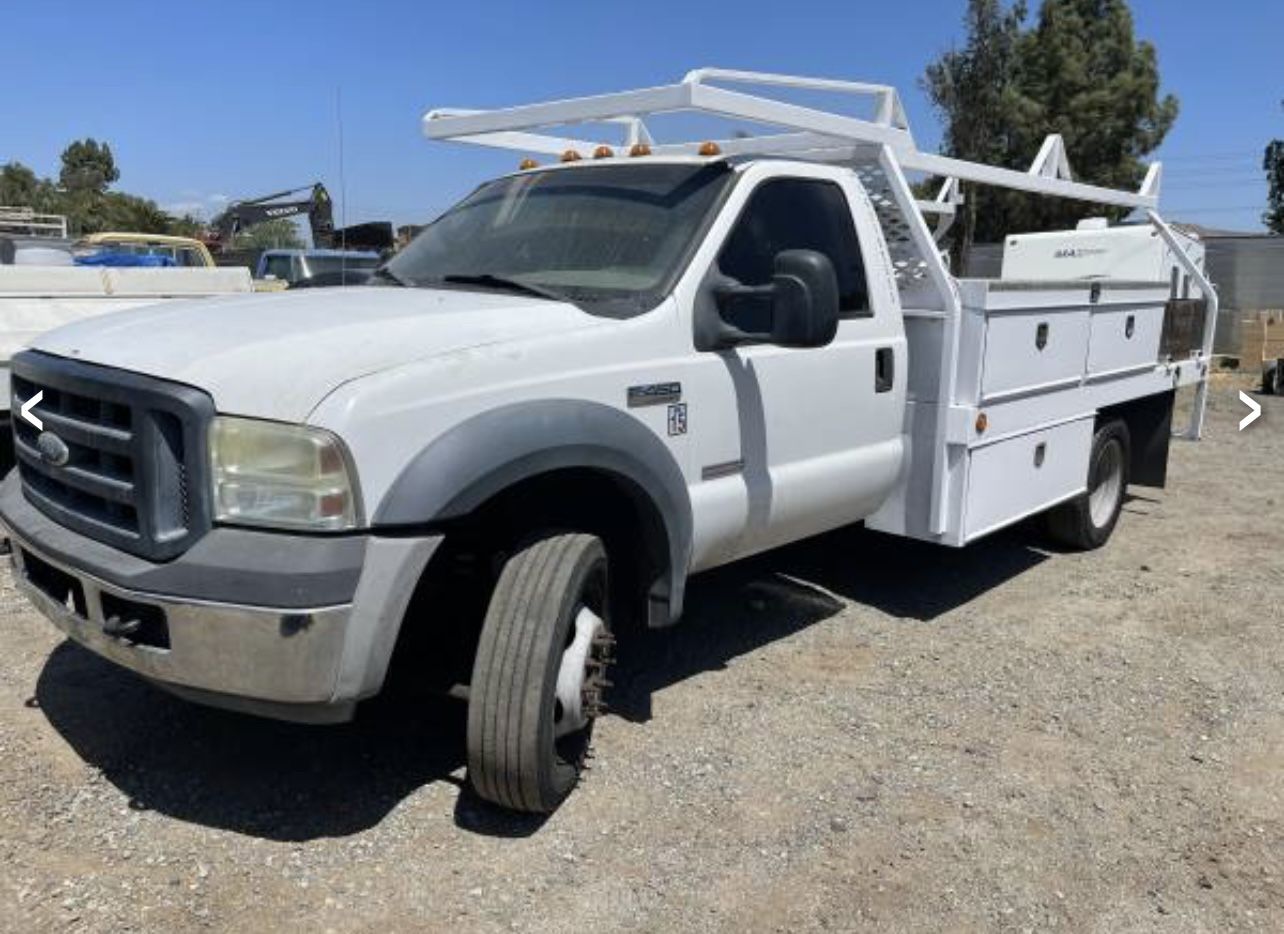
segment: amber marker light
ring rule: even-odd
[[[593,151],[593,159],[599,159],[610,158],[614,156],[614,151],[608,145],[600,145]]]
[[[530,158],[525,158],[519,164],[519,170],[529,170],[538,167],[539,163],[535,160]]]
[[[632,157],[648,156],[652,154],[651,147],[644,143],[635,143],[630,149],[628,154]]]
[[[698,155],[706,157],[717,156],[721,154],[721,149],[715,142],[709,141],[705,141],[699,146]]]
[[[985,432],[988,426],[988,416],[983,412],[976,415],[975,425],[975,429],[978,434],[981,434]]]
[[[582,157],[579,152],[573,149],[567,149],[560,157],[561,162],[566,163],[580,161]]]

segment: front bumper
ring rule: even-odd
[[[15,584],[42,613],[72,639],[101,656],[192,700],[282,719],[317,723],[349,719],[358,700],[379,691],[401,622],[418,579],[441,538],[363,536],[357,548],[320,537],[217,529],[212,547],[199,544],[165,565],[143,561],[55,524],[27,503],[13,474],[0,488],[0,519],[11,540]],[[122,623],[141,621],[130,633],[121,632]],[[270,562],[261,551],[265,543],[273,549]],[[238,554],[239,568],[227,562]],[[266,599],[277,581],[275,599]]]

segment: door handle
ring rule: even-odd
[[[894,385],[895,367],[894,349],[890,347],[884,347],[876,349],[875,362],[875,393],[882,393],[891,391]]]

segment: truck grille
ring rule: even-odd
[[[24,494],[30,502],[55,521],[96,539],[150,560],[168,560],[188,548],[209,526],[208,496],[205,492],[206,434],[214,409],[210,397],[194,388],[122,371],[25,350],[12,360],[12,405],[15,451]],[[20,416],[20,407],[39,392],[44,394],[31,413],[43,422],[43,432]]]

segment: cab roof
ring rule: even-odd
[[[92,245],[111,243],[129,243],[162,245],[179,247],[204,248],[204,243],[194,238],[169,235],[133,232],[110,231],[88,234],[81,238],[81,242]]]

